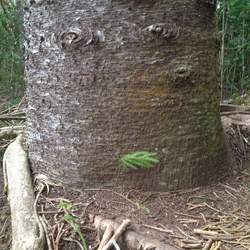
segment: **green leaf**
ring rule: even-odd
[[[72,210],[73,209],[73,205],[69,202],[63,201],[65,200],[60,200],[59,204],[58,205],[59,208],[68,210]]]
[[[137,168],[144,169],[149,169],[153,167],[160,162],[159,161],[157,158],[157,154],[152,152],[142,151],[137,151],[139,152],[135,152],[122,156],[120,159],[120,163],[122,167],[122,168],[127,169],[139,169]]]
[[[137,208],[143,210],[145,214],[150,214],[150,209],[143,205],[144,204],[136,203],[137,204]]]

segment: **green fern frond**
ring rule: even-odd
[[[132,153],[122,156],[120,159],[120,163],[123,169],[137,169],[139,168],[144,169],[149,169],[155,166],[155,164],[159,163],[159,161],[157,158],[157,154],[155,153],[144,151],[140,151]]]

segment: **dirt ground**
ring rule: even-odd
[[[101,189],[97,190],[90,190],[82,192],[71,190],[65,187],[52,185],[49,189],[40,181],[35,181],[36,195],[39,188],[43,187],[43,191],[39,197],[38,212],[47,228],[47,243],[55,250],[69,250],[84,249],[80,247],[81,235],[85,239],[90,249],[97,249],[100,235],[93,225],[89,215],[99,215],[106,219],[111,219],[119,223],[124,219],[132,220],[131,230],[135,230],[147,238],[157,239],[163,243],[172,245],[180,249],[237,250],[250,249],[250,163],[240,174],[226,178],[216,185],[175,192],[158,193],[152,192],[144,192],[122,188],[114,190]],[[0,171],[0,250],[10,249],[11,235],[10,214],[6,197],[3,193],[3,184],[2,171]],[[230,144],[242,169],[241,159],[248,158],[248,141],[241,147],[243,141],[250,137],[242,130],[237,135],[238,127],[233,132],[230,126]],[[208,241],[212,244],[209,248],[204,248]]]
[[[78,249],[77,243],[65,240],[75,238],[70,227],[63,219],[64,211],[59,208],[60,200],[64,199],[64,202],[73,205],[70,211],[74,217],[80,219],[76,222],[81,225],[81,229],[91,250],[97,245],[97,233],[90,220],[89,215],[100,215],[104,218],[115,220],[120,223],[124,219],[129,218],[132,222],[132,228],[134,228],[146,237],[150,237],[183,249],[202,249],[209,238],[209,235],[203,234],[199,235],[194,233],[194,229],[200,229],[214,232],[211,235],[215,243],[221,247],[213,249],[250,249],[250,173],[245,170],[242,174],[232,178],[228,178],[222,182],[212,186],[176,192],[160,193],[146,193],[135,190],[96,190],[83,192],[68,190],[62,187],[52,188],[47,196],[45,191],[40,198],[40,205],[39,212],[43,217],[48,226],[51,241],[55,248],[62,249]]]
[[[162,242],[177,246],[181,249],[201,249],[208,240],[208,235],[200,235],[194,233],[194,229],[199,229],[215,232],[212,236],[220,247],[215,249],[250,249],[250,171],[245,170],[239,175],[234,177],[228,178],[222,182],[212,186],[174,192],[162,193],[145,193],[140,191],[123,189],[115,190],[96,190],[83,192],[68,190],[62,187],[51,187],[49,194],[44,190],[39,199],[39,213],[43,218],[47,225],[49,238],[51,243],[54,247],[53,249],[67,250],[80,249],[75,240],[80,238],[73,232],[72,228],[64,219],[65,211],[59,206],[61,199],[67,204],[74,205],[68,210],[72,216],[77,219],[76,224],[80,225],[81,230],[89,245],[90,249],[95,249],[98,240],[97,233],[90,220],[89,215],[100,215],[104,218],[114,220],[120,223],[123,219],[128,218],[132,220],[132,227],[147,237],[158,239]],[[6,197],[1,195],[0,200],[1,211],[0,214],[0,249],[7,250],[10,244],[10,220]],[[1,177],[1,187],[2,189],[2,175]]]

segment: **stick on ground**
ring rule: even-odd
[[[124,246],[120,249],[127,250],[146,250],[150,249],[159,250],[176,250],[178,249],[167,244],[165,244],[155,239],[149,238],[151,237],[146,237],[143,235],[130,229],[127,229],[123,234],[123,242]],[[119,224],[116,222],[112,220],[104,219],[100,216],[91,217],[93,218],[93,222],[96,229],[103,233],[109,225],[113,225],[112,226],[116,231],[119,227]]]
[[[103,248],[102,250],[106,250],[110,249],[110,248],[113,244],[113,242],[117,242],[117,241],[119,238],[131,223],[132,222],[128,219],[127,219],[123,221],[122,224],[118,227],[114,233],[114,234],[108,242]]]
[[[97,250],[102,250],[103,248],[108,242],[112,236],[114,230],[111,224],[109,224],[106,229],[104,233],[101,241],[99,246]]]

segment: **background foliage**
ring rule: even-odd
[[[13,4],[9,1],[4,4],[1,0],[0,17],[0,93],[1,101],[6,101],[10,105],[19,102],[24,90],[24,56],[22,33],[22,15],[21,8]]]
[[[231,99],[240,103],[244,102],[245,96],[249,96],[250,88],[250,0],[218,0],[217,15],[218,42],[220,46],[220,54],[219,59],[221,72],[220,76],[221,94],[222,99]],[[24,65],[22,27],[22,15],[21,8],[11,3],[11,1],[5,1],[1,0],[0,15],[0,99],[9,105],[17,104],[24,92]]]
[[[220,0],[218,4],[217,13],[217,19],[219,34],[218,32],[221,48],[220,56],[222,96],[224,98],[234,97],[234,99],[248,93],[250,90],[250,0]]]

